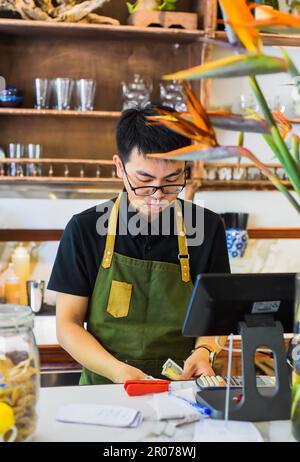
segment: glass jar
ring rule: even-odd
[[[134,74],[133,81],[128,83],[124,82],[121,83],[122,87],[123,103],[122,111],[134,108],[139,107],[143,108],[150,104],[150,95],[154,86],[150,77],[142,77],[138,74]]]
[[[40,384],[39,363],[38,351],[33,333],[34,316],[29,306],[2,304],[0,307],[0,423],[0,440],[9,441],[13,439],[18,442],[27,441],[31,439],[36,428],[37,419],[36,408]]]
[[[297,273],[295,281],[296,285],[295,304],[294,329],[293,347],[292,351],[293,367],[292,390],[292,409],[291,413],[292,425],[292,431],[294,436],[296,440],[300,441],[300,273]]]
[[[183,89],[181,83],[177,80],[172,80],[170,81],[164,81],[159,84],[160,92],[160,98],[162,106],[166,106],[171,108],[179,112],[183,112],[187,111],[187,107],[184,101],[183,96]]]

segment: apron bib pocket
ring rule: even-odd
[[[128,315],[130,304],[132,289],[132,284],[127,283],[114,280],[112,280],[111,286],[107,308],[107,312],[116,318],[126,317]]]

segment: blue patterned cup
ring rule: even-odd
[[[226,229],[226,233],[227,247],[229,255],[230,258],[234,258],[243,257],[248,243],[248,235],[247,230],[244,230],[236,228],[228,228],[230,229]]]

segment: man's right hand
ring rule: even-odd
[[[116,368],[113,374],[112,381],[115,383],[123,383],[127,380],[145,380],[147,376],[148,375],[139,369],[124,363],[120,363],[120,366]]]

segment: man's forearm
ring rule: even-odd
[[[81,326],[75,323],[70,322],[66,323],[57,330],[58,334],[58,339],[62,347],[79,363],[84,367],[99,375],[103,376],[113,381],[116,374],[116,371],[122,364],[101,345],[96,338]]]

